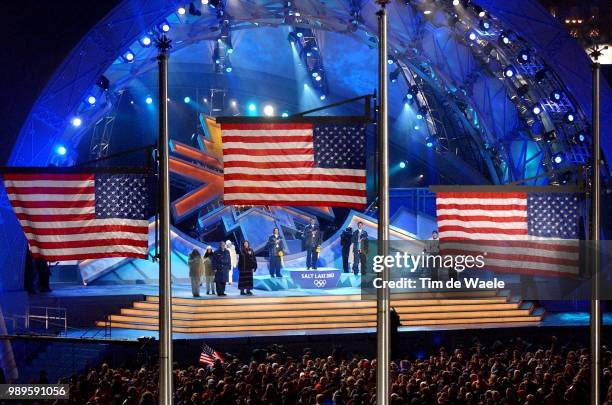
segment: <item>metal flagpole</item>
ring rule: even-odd
[[[159,351],[160,364],[159,375],[159,405],[171,405],[173,397],[172,378],[172,302],[170,254],[170,215],[169,152],[168,117],[168,53],[171,41],[163,34],[157,41],[159,76],[159,169],[160,197],[161,201],[159,214],[160,230],[159,291],[159,340],[160,344]]]
[[[601,355],[600,351],[601,345],[601,328],[600,285],[600,265],[599,246],[601,226],[600,219],[601,188],[600,145],[600,65],[596,60],[593,64],[593,94],[592,117],[592,185],[591,189],[592,199],[592,233],[591,237],[593,257],[592,263],[593,267],[592,280],[592,295],[590,317],[590,338],[591,360],[590,370],[591,378],[591,404],[597,405],[601,404],[600,394],[601,380],[601,369],[600,365]]]
[[[387,255],[388,251],[389,229],[389,197],[388,154],[387,83],[387,16],[385,7],[389,0],[377,0],[381,8],[378,13],[379,45],[379,100],[378,123],[378,180],[378,255]],[[377,289],[377,405],[385,405],[389,404],[389,395],[390,385],[389,376],[390,354],[390,292],[384,283],[382,288]],[[385,266],[380,274],[383,282],[389,280],[389,269]]]

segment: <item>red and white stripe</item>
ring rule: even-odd
[[[311,206],[340,206],[362,208],[366,203],[366,170],[322,168],[315,167],[313,139],[313,126],[309,123],[281,123],[279,124],[221,124],[222,133],[224,170],[224,204],[229,205],[278,205]]]
[[[441,253],[446,254],[460,254],[485,255],[485,268],[493,271],[519,273],[537,275],[577,275],[579,268],[579,248],[577,240],[565,240],[532,236],[528,234],[528,210],[527,193],[489,192],[441,192],[436,194],[436,205],[439,236],[441,243]]]
[[[33,256],[49,261],[81,260],[110,257],[146,257],[148,253],[148,220],[112,219],[96,219],[95,208],[95,174],[4,174],[3,178],[6,191],[14,211],[23,229]]]

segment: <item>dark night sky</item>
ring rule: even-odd
[[[0,100],[0,138],[2,142],[0,149],[0,165],[5,163],[15,138],[38,95],[54,71],[70,51],[95,23],[110,11],[120,0],[91,1],[63,0],[44,1],[40,0],[0,1],[0,14],[3,18],[0,27],[0,36],[3,40],[0,49],[0,60],[2,64],[0,78],[0,89],[2,96]],[[558,0],[543,0],[546,5],[555,4]],[[600,0],[593,0],[595,4]]]
[[[15,138],[36,99],[55,70],[70,51],[95,23],[110,11],[120,1],[116,0],[92,1],[56,0],[50,1],[32,0],[0,1],[0,13],[3,17],[0,26],[0,35],[3,44],[0,48],[0,60],[2,64],[0,78],[0,89],[2,96],[0,103],[0,138],[2,142],[0,149],[0,165],[5,163]]]

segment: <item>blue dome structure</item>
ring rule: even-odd
[[[376,86],[376,5],[375,1],[278,2],[231,0],[195,2],[186,14],[177,12],[186,2],[154,0],[125,0],[103,19],[79,43],[54,74],[33,107],[11,152],[9,166],[72,165],[111,153],[156,142],[156,36],[163,32],[173,41],[170,57],[171,138],[188,144],[202,127],[200,115],[257,115],[269,110],[278,115],[295,113],[372,92]],[[591,106],[590,58],[536,0],[481,0],[454,5],[452,1],[395,1],[389,5],[389,97],[391,160],[418,167],[430,184],[502,184],[526,180],[525,184],[559,184],[577,180],[578,169],[589,162]],[[25,242],[4,196],[0,220],[4,227],[0,267],[20,269]],[[606,162],[612,153],[612,91],[602,82],[601,106],[602,150]],[[17,281],[4,275],[0,289],[9,289]],[[359,106],[348,106],[328,113],[355,112]],[[487,12],[485,18],[478,15],[475,5]],[[402,186],[402,175],[391,181]],[[604,179],[609,179],[609,167],[605,165]],[[536,115],[532,107],[537,104],[541,108]]]

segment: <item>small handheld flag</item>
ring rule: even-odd
[[[214,364],[217,359],[222,363],[224,363],[224,359],[220,353],[216,351],[206,344],[203,344],[202,349],[199,360],[200,364],[210,364],[210,365]]]

